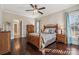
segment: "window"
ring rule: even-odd
[[[79,11],[75,11],[75,12],[70,13],[69,17],[70,21],[71,31],[72,36],[77,37],[79,34]]]
[[[67,33],[68,43],[70,44],[74,44],[79,45],[79,11],[77,10],[78,11],[74,11],[72,12],[66,13],[67,17]]]
[[[40,22],[41,21],[37,20],[35,22],[35,32],[38,33],[40,32]]]

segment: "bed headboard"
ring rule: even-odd
[[[49,25],[45,25],[43,30],[45,30],[47,28],[56,28],[56,33],[58,33],[58,24],[47,24]]]

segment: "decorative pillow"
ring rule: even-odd
[[[53,32],[54,34],[56,29],[55,28],[51,28],[50,27],[49,32],[53,34]]]

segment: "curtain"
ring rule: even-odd
[[[70,14],[70,18],[71,22],[70,20],[71,26],[71,30],[72,40],[72,44],[74,44],[79,45],[78,41],[79,43],[79,27],[78,29],[79,25],[79,16],[78,18],[79,14],[79,11],[73,11],[75,12],[71,12]]]
[[[71,27],[69,18],[69,14],[68,13],[64,13],[66,14],[66,27],[67,31],[66,29],[67,34],[67,38],[68,44],[72,44],[72,40],[71,31]]]

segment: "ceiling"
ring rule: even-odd
[[[43,15],[39,14],[38,13],[34,15],[33,12],[34,11],[28,11],[28,12],[24,10],[32,9],[32,7],[28,4],[2,4],[1,7],[4,11],[12,13],[17,14],[24,16],[31,17],[32,18],[45,16],[59,11],[69,8],[76,5],[72,4],[38,4],[38,8],[42,7],[46,7],[46,9],[42,10],[41,10],[44,14]]]

